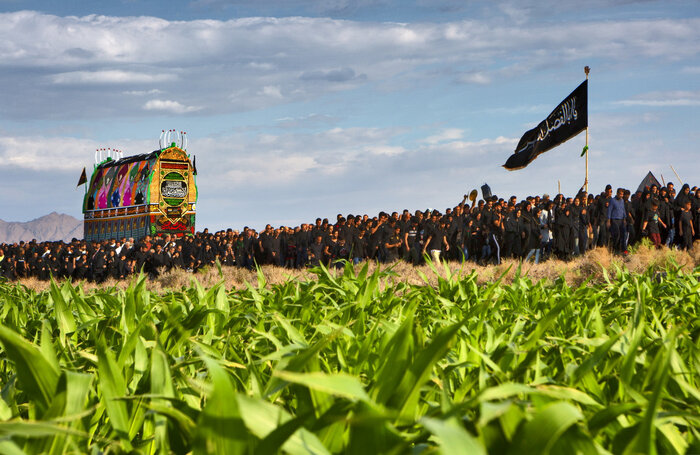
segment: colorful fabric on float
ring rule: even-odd
[[[147,235],[168,234],[178,236],[194,233],[197,192],[194,168],[186,151],[174,145],[148,154],[137,155],[116,160],[109,158],[96,165],[83,201],[85,239],[91,241],[99,241],[107,239],[128,238],[140,239]]]

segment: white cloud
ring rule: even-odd
[[[163,91],[159,89],[151,89],[149,90],[134,90],[126,91],[122,92],[123,94],[128,95],[138,96],[155,95],[163,93]]]
[[[288,117],[280,118],[275,120],[276,126],[283,128],[301,128],[321,125],[330,124],[336,121],[338,119],[326,114],[311,113],[306,115],[298,117]]]
[[[424,142],[431,144],[436,144],[441,142],[457,140],[463,138],[464,130],[456,128],[447,128],[449,129],[444,129],[439,133],[435,135],[430,136],[424,139]]]
[[[283,98],[280,87],[278,86],[264,86],[261,91],[261,95],[274,98],[279,98],[279,99]]]
[[[180,114],[201,110],[201,107],[191,106],[186,106],[177,101],[171,100],[165,100],[156,99],[147,101],[143,106],[143,109],[148,110],[171,112],[171,113]]]
[[[265,62],[251,62],[246,65],[250,68],[257,70],[269,71],[275,69],[275,65],[271,63]]]
[[[700,19],[614,20],[593,20],[555,24],[530,23],[520,27],[498,22],[464,20],[441,23],[383,23],[297,17],[220,20],[169,21],[151,17],[108,17],[104,16],[64,17],[26,11],[0,14],[0,67],[37,69],[20,73],[23,81],[37,91],[37,97],[63,95],[53,87],[42,87],[40,75],[53,74],[48,80],[60,85],[132,85],[126,91],[143,91],[143,84],[168,84],[168,93],[184,93],[189,99],[180,101],[184,106],[195,105],[217,113],[257,109],[281,103],[308,100],[329,92],[351,89],[374,81],[392,87],[403,77],[420,79],[419,74],[456,75],[458,81],[473,84],[486,84],[550,67],[555,61],[560,67],[594,58],[600,61],[638,64],[639,60],[665,63],[683,61],[688,65],[699,55]],[[66,102],[47,106],[37,102],[30,115],[37,117],[64,112],[67,106],[75,106],[75,111],[87,116],[136,113],[144,106],[135,99],[101,103],[97,106],[93,98],[66,91]],[[0,95],[0,102],[12,109],[30,109],[17,92]],[[103,96],[122,94],[124,87],[117,92],[105,92]]]
[[[0,168],[16,168],[34,171],[72,171],[79,172],[83,166],[90,166],[94,161],[96,148],[110,148],[124,150],[125,156],[142,153],[155,147],[157,140],[149,141],[139,141],[115,138],[113,143],[109,144],[100,143],[94,140],[62,136],[48,136],[35,135],[31,136],[0,136]]]
[[[298,154],[283,156],[279,156],[273,153],[259,154],[239,157],[236,161],[236,166],[225,172],[222,177],[227,181],[240,182],[267,182],[271,179],[275,184],[286,183],[297,179],[303,174],[315,168],[317,165],[316,161],[311,157]]]
[[[616,104],[627,106],[667,107],[700,106],[700,91],[656,91],[638,95],[629,99],[617,101]]]
[[[401,146],[379,145],[372,145],[365,148],[370,154],[378,155],[391,156],[401,155],[406,152],[405,148]]]
[[[481,85],[483,85],[491,83],[492,78],[482,72],[473,72],[460,75],[458,78],[459,81],[465,83],[471,83]]]
[[[54,84],[122,84],[145,83],[156,83],[170,81],[176,79],[176,75],[172,74],[151,74],[134,72],[117,70],[105,70],[101,71],[78,71],[61,73],[53,75],[50,78]]]
[[[71,138],[49,138],[32,136],[34,137],[0,137],[0,167],[15,167],[33,170],[61,170],[76,169],[75,160],[82,158],[90,151],[94,151],[98,146],[94,141]]]

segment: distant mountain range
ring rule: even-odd
[[[27,222],[7,222],[0,219],[0,243],[14,243],[23,240],[26,242],[35,239],[38,241],[55,241],[62,240],[69,243],[72,238],[83,239],[83,221],[75,218],[69,215],[53,212],[49,214]]]

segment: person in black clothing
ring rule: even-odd
[[[166,253],[163,249],[160,243],[156,243],[153,251],[150,255],[150,272],[154,277],[159,275],[161,269],[167,268],[168,264],[168,257]]]
[[[324,255],[329,255],[328,247],[323,240],[323,235],[319,232],[316,236],[314,241],[309,247],[308,253],[309,255],[309,261],[311,266],[318,266],[323,259]]]
[[[667,245],[672,241],[671,237],[674,229],[673,222],[673,213],[670,201],[668,195],[667,187],[662,187],[659,191],[659,205],[658,210],[660,219],[667,226],[661,229],[661,243]]]
[[[681,249],[690,250],[693,246],[693,239],[696,233],[693,224],[693,217],[691,212],[692,204],[691,200],[687,199],[681,209],[679,224],[679,235],[681,239]]]
[[[255,234],[253,230],[246,227],[244,229],[244,235],[242,247],[242,266],[250,270],[251,270],[255,267],[254,250],[254,246],[256,242],[254,235]]]
[[[204,247],[204,248],[200,250],[197,260],[197,268],[201,268],[201,267],[214,265],[216,259],[214,251],[213,251],[211,246],[208,242]]]
[[[342,268],[345,262],[349,260],[349,256],[350,252],[347,246],[345,238],[338,236],[337,240],[334,246],[334,249],[332,253],[333,260],[336,268]]]
[[[674,216],[676,224],[676,230],[679,234],[678,244],[681,246],[683,245],[684,241],[681,237],[680,232],[680,220],[682,213],[687,201],[690,201],[690,187],[688,183],[684,183],[678,195],[675,197],[674,204]]]
[[[93,255],[91,263],[91,273],[93,280],[99,283],[103,282],[107,277],[107,269],[106,254],[104,250],[99,246],[97,250]]]
[[[353,237],[352,243],[351,252],[353,259],[353,263],[357,264],[361,261],[368,260],[367,245],[367,231],[363,228],[359,228],[361,229],[356,230],[356,233]]]
[[[88,260],[87,251],[80,251],[75,261],[75,267],[74,276],[76,280],[87,279],[89,272],[89,265]],[[45,272],[48,276],[48,268],[45,262],[42,257],[42,266],[46,272]],[[42,279],[48,279],[47,277]]]
[[[607,215],[609,203],[612,198],[612,187],[609,183],[605,188],[605,192],[599,196],[596,204],[595,217],[596,225],[594,229],[594,239],[596,246],[603,247],[608,245],[610,241],[610,235]]]
[[[136,246],[136,250],[132,257],[135,261],[135,267],[137,271],[143,270],[148,273],[148,266],[149,268],[148,259],[149,254],[147,244],[142,243]]]
[[[33,251],[27,261],[28,271],[28,276],[38,276],[39,274],[40,261],[41,259],[37,251]]]
[[[269,238],[267,247],[269,252],[269,256],[268,263],[279,266],[284,266],[284,259],[283,255],[281,231],[280,229],[275,229],[272,234],[272,238]]]
[[[568,259],[573,252],[572,247],[572,226],[571,211],[564,201],[555,212],[555,219],[554,223],[556,232],[555,237],[555,251],[560,258],[561,259]]]
[[[392,263],[398,260],[400,256],[400,250],[402,242],[401,237],[401,228],[396,224],[394,228],[394,233],[389,236],[386,241],[384,246],[386,250],[386,263]]]
[[[579,198],[579,207],[578,211],[579,225],[578,246],[580,254],[584,254],[588,250],[589,244],[589,233],[592,229],[591,224],[590,211],[590,207],[584,204],[587,200]]]
[[[110,277],[116,279],[119,277],[118,270],[119,265],[118,260],[119,260],[114,249],[109,249],[106,255],[105,260],[107,266],[106,269],[106,277]]]
[[[504,248],[502,256],[507,258],[516,257],[520,257],[522,254],[522,241],[524,234],[524,228],[522,220],[522,213],[520,207],[513,207],[509,207],[509,212],[506,216],[503,224],[504,232]]]
[[[439,221],[439,212],[433,211],[430,222],[426,224],[426,234],[427,238],[421,254],[426,254],[426,250],[429,251],[434,262],[439,262],[442,250],[449,251],[449,245],[446,238],[445,232]]]
[[[424,231],[420,225],[418,216],[413,216],[410,221],[410,225],[404,235],[404,242],[406,254],[405,260],[409,261],[414,265],[419,265],[422,261],[422,254],[424,243]]]
[[[75,257],[73,254],[72,246],[68,246],[66,250],[62,256],[62,265],[59,276],[63,278],[68,277],[72,277],[74,273],[75,269]]]
[[[116,279],[125,279],[129,274],[128,260],[126,252],[122,251],[119,256],[117,262],[116,260],[117,265],[116,270]]]
[[[301,268],[306,267],[308,260],[308,251],[309,247],[312,242],[311,233],[311,227],[308,223],[303,223],[300,230],[295,233],[296,246],[297,250],[297,255],[296,259],[295,264],[297,268]]]
[[[262,254],[263,259],[260,263],[272,263],[276,262],[276,253],[273,249],[271,243],[272,239],[274,235],[272,226],[268,223],[262,233],[260,233],[257,244]]]
[[[19,279],[27,277],[28,271],[28,267],[26,261],[24,248],[20,248],[15,258],[15,262],[14,267],[15,274]]]
[[[525,239],[523,243],[526,254],[524,261],[528,261],[533,255],[535,263],[539,263],[541,255],[542,237],[540,222],[541,208],[533,208],[529,202],[526,206],[525,215],[523,216],[525,235]]]

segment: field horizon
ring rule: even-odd
[[[700,266],[700,241],[696,241],[693,250],[685,251],[664,247],[656,250],[648,241],[643,241],[631,248],[629,254],[625,256],[614,254],[607,248],[596,248],[568,261],[549,259],[538,264],[512,259],[504,259],[500,265],[479,265],[470,261],[463,263],[447,261],[437,265],[427,264],[414,266],[401,260],[390,264],[380,264],[368,261],[370,274],[377,268],[382,270],[389,269],[393,272],[388,279],[393,282],[403,282],[414,285],[426,284],[433,286],[437,283],[438,274],[444,276],[446,270],[457,277],[463,277],[475,272],[478,284],[485,284],[499,279],[505,284],[511,283],[516,275],[528,277],[534,281],[563,279],[571,286],[577,286],[588,280],[594,283],[601,283],[606,277],[614,277],[621,269],[634,273],[645,273],[649,268],[660,271],[670,266],[688,272]],[[301,280],[314,279],[316,275],[308,269],[291,269],[275,266],[263,265],[257,270],[248,270],[236,267],[205,267],[196,273],[179,270],[163,271],[160,275],[145,282],[145,288],[155,292],[187,288],[195,280],[206,289],[223,282],[226,289],[245,289],[251,284],[258,284],[258,270],[268,285],[281,284],[289,280]],[[74,282],[87,291],[98,289],[126,289],[137,275],[124,280],[109,279],[100,284],[83,280]],[[33,278],[26,278],[17,281],[31,290],[40,291],[49,289],[51,281],[44,281]],[[330,267],[330,274],[342,273],[342,269]],[[356,272],[365,264],[361,263],[354,267]]]

